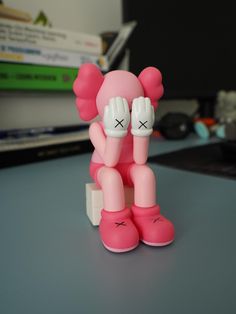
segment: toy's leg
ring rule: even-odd
[[[103,198],[104,208],[108,211],[118,211],[123,210],[125,206],[124,189],[123,182],[120,174],[116,169],[107,167],[106,168],[105,166],[98,170],[97,178],[103,192]]]
[[[130,169],[130,175],[134,185],[134,205],[132,206],[133,218],[135,224],[139,230],[140,238],[144,243],[152,246],[164,246],[170,244],[174,239],[174,227],[172,223],[161,215],[160,214],[160,209],[159,205],[156,205],[156,180],[154,175],[152,171],[148,166],[144,165],[140,165],[134,164]]]
[[[150,207],[154,206],[156,203],[156,181],[155,176],[151,169],[148,166],[144,165],[140,165],[134,164],[130,169],[130,173],[134,186],[134,202],[136,206],[143,207],[143,208]]]
[[[139,234],[136,228],[131,219],[131,212],[129,208],[125,208],[125,203],[123,182],[120,173],[116,169],[107,167],[104,166],[98,170],[97,178],[103,192],[104,204],[104,208],[101,213],[101,219],[100,223],[99,228],[100,233],[103,244],[107,249],[113,252],[124,252],[129,251],[133,249],[138,246],[139,240]]]

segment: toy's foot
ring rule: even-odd
[[[130,209],[126,208],[120,211],[114,212],[110,212],[103,209],[101,214],[102,216],[99,227],[100,234],[102,242],[106,249],[113,252],[118,253],[130,251],[137,247],[139,243],[139,234],[137,229],[130,218],[131,217],[131,213]]]
[[[160,214],[160,208],[158,205],[148,208],[143,208],[133,205],[132,208],[133,216],[133,220],[135,224],[138,229],[140,236],[140,240],[146,244],[152,246],[166,246],[174,241],[174,227],[172,223]]]

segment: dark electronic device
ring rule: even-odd
[[[167,113],[157,124],[156,128],[160,131],[161,135],[168,139],[175,139],[173,140],[181,139],[185,138],[191,132],[192,128],[192,123],[191,119],[188,115],[181,113]]]

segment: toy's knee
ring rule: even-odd
[[[144,165],[135,165],[133,169],[131,171],[131,176],[135,185],[140,183],[144,186],[148,186],[147,187],[151,184],[151,185],[155,184],[155,180],[156,182],[155,176],[152,170],[148,166]]]
[[[120,174],[116,169],[107,167],[103,167],[103,168],[99,170],[98,175],[98,180],[102,188],[108,187],[109,188],[115,189],[117,187],[121,187],[119,186],[123,185],[122,179]]]

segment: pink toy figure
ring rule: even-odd
[[[172,223],[160,214],[160,207],[156,203],[156,181],[153,172],[146,164],[148,153],[149,139],[154,121],[154,111],[157,107],[157,102],[163,94],[162,76],[159,70],[153,67],[145,68],[138,77],[127,71],[120,70],[112,71],[103,76],[99,69],[94,64],[83,64],[74,83],[73,89],[76,96],[76,103],[81,119],[88,121],[99,115],[102,121],[92,123],[89,130],[90,139],[95,149],[90,164],[90,174],[97,185],[102,188],[104,205],[99,230],[103,245],[112,252],[124,252],[129,251],[137,247],[140,240],[149,246],[164,246],[170,244],[174,239],[174,228]],[[134,203],[131,209],[125,208],[124,185],[134,186]]]

